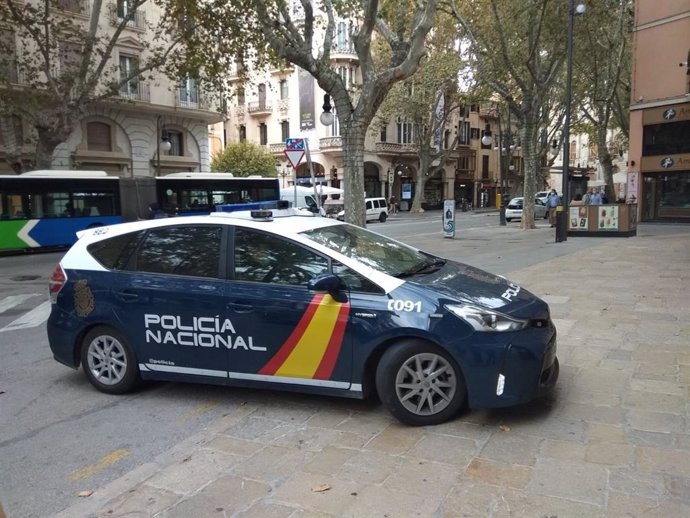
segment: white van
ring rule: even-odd
[[[299,208],[305,208],[313,212],[317,212],[317,204],[313,187],[295,186],[280,189],[280,199],[289,201],[292,207]],[[317,186],[316,190],[321,198],[321,206],[323,207],[325,200],[334,195],[338,195],[342,198],[344,191],[341,189],[325,186]]]
[[[374,198],[365,198],[366,217],[366,221],[377,220],[383,223],[388,219],[388,205],[386,199],[382,197],[376,197]],[[337,217],[340,220],[344,220],[344,211],[341,211]]]

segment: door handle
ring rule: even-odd
[[[133,302],[138,300],[140,296],[136,293],[127,291],[120,291],[116,293],[116,296],[120,301],[125,302]]]
[[[247,304],[232,303],[228,303],[227,308],[235,312],[236,313],[248,313],[252,311],[253,311],[253,305]]]

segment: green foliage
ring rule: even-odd
[[[266,148],[246,141],[229,144],[224,150],[218,153],[212,158],[211,167],[211,171],[224,172],[229,172],[239,177],[244,177],[252,175],[259,175],[267,177],[275,177],[277,173],[275,167],[275,159]]]

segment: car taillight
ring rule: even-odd
[[[49,294],[51,303],[56,303],[57,296],[67,280],[67,277],[65,273],[60,264],[58,264],[55,269],[49,281]]]

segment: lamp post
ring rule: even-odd
[[[155,175],[160,177],[160,171],[161,151],[165,152],[165,153],[169,152],[172,146],[168,137],[163,135],[162,128],[162,116],[158,114],[156,121],[157,134],[156,145],[156,154]]]
[[[565,116],[563,132],[563,158],[562,181],[562,190],[563,204],[562,208],[564,215],[557,219],[556,232],[556,242],[567,240],[567,228],[569,197],[569,132],[572,89],[572,67],[573,37],[575,16],[585,13],[586,7],[583,3],[575,5],[575,0],[569,0],[568,17],[567,43],[566,50],[566,83],[565,106]]]

